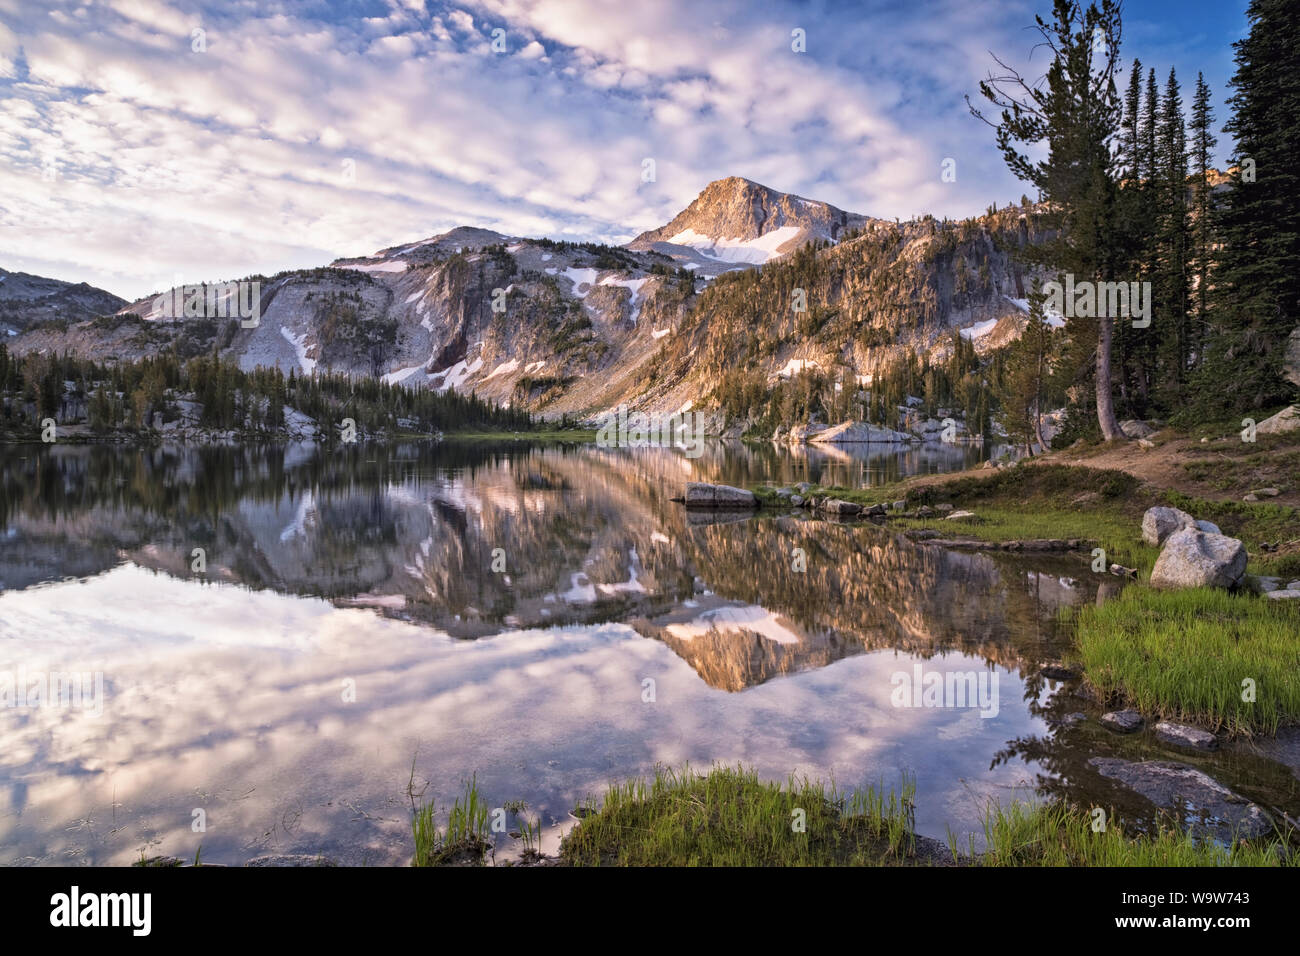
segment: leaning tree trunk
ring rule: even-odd
[[[1099,341],[1097,353],[1096,382],[1096,399],[1098,418],[1103,440],[1108,441],[1125,438],[1114,413],[1111,382],[1111,359],[1113,327],[1113,316],[1101,316],[1099,322]]]
[[[1048,450],[1048,444],[1043,437],[1042,426],[1042,416],[1039,402],[1035,399],[1034,406],[1034,426],[1035,434],[1040,448],[1040,452],[1045,454]]]

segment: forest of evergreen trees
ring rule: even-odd
[[[1063,438],[1121,438],[1120,418],[1155,418],[1184,424],[1268,413],[1296,399],[1296,387],[1282,374],[1287,337],[1300,325],[1300,179],[1294,163],[1300,141],[1300,5],[1291,0],[1251,0],[1247,13],[1250,31],[1236,46],[1227,131],[1234,141],[1228,172],[1218,176],[1211,161],[1216,142],[1210,87],[1198,73],[1188,117],[1180,80],[1171,68],[1161,85],[1157,68],[1133,60],[1122,96],[1119,91],[1121,22],[1118,0],[1100,0],[1085,7],[1070,0],[1055,0],[1052,18],[1037,20],[1038,32],[1055,57],[1042,84],[1004,68],[981,84],[981,92],[999,113],[989,121],[1010,170],[1036,188],[1059,232],[1053,240],[1023,249],[1024,262],[1048,274],[1072,274],[1076,280],[1150,283],[1153,316],[1146,328],[1116,316],[1068,317],[1063,336],[1045,327],[1042,296],[1032,296],[1029,329],[1004,355],[997,390],[1007,430],[1023,439],[1035,432],[1037,415],[1054,393],[1068,396],[1069,423]],[[1030,147],[1045,148],[1046,159],[1030,160]]]
[[[1178,74],[1133,60],[1122,83],[1120,3],[1055,0],[1051,18],[1037,18],[1038,33],[1054,55],[1043,83],[1001,66],[980,88],[997,113],[987,119],[1010,170],[1034,189],[1039,201],[1021,200],[1034,242],[1016,242],[999,218],[940,224],[932,220],[927,260],[956,279],[950,304],[908,270],[896,253],[906,234],[887,229],[826,251],[816,242],[760,270],[724,275],[700,299],[695,310],[720,329],[690,358],[712,371],[715,399],[732,415],[749,419],[758,433],[815,416],[826,422],[865,413],[873,423],[896,428],[909,395],[922,398],[921,411],[933,415],[941,408],[964,414],[970,432],[989,436],[992,415],[1016,443],[1044,445],[1041,416],[1064,405],[1068,422],[1056,442],[1121,438],[1120,419],[1160,419],[1183,425],[1268,414],[1296,399],[1296,387],[1282,374],[1286,339],[1300,324],[1300,177],[1293,162],[1300,144],[1300,5],[1290,0],[1251,0],[1248,37],[1238,43],[1226,131],[1234,138],[1227,172],[1216,170],[1212,90],[1198,73],[1188,109]],[[861,390],[846,374],[807,368],[771,388],[747,360],[768,357],[797,339],[885,346],[909,330],[946,321],[945,311],[991,295],[987,257],[1003,249],[1032,281],[1028,293],[1030,316],[1019,339],[980,360],[960,337],[936,364],[914,354],[874,373],[872,386]],[[1064,329],[1048,323],[1042,284],[1068,274],[1079,282],[1150,283],[1151,322],[1143,327],[1123,317],[1066,315]],[[809,306],[803,315],[790,315],[787,298],[795,287],[808,291]],[[852,290],[829,306],[835,289]]]
[[[84,420],[95,434],[142,430],[178,419],[182,400],[200,404],[200,425],[250,436],[282,434],[288,407],[316,421],[328,436],[345,419],[352,419],[360,434],[473,430],[529,430],[536,426],[528,412],[499,406],[470,395],[409,388],[368,377],[351,378],[335,373],[301,376],[291,371],[287,377],[276,367],[245,371],[213,354],[182,361],[171,353],[127,363],[103,364],[75,357],[38,354],[12,357],[0,342],[0,431],[20,435],[37,434],[40,421],[50,417],[62,424]]]

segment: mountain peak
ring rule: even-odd
[[[643,233],[627,245],[630,249],[659,251],[680,259],[708,262],[759,264],[794,250],[817,238],[836,242],[843,232],[867,224],[867,217],[839,209],[829,204],[778,191],[743,177],[732,176],[710,182],[687,207],[665,226]]]

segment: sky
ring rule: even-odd
[[[621,243],[670,220],[712,180],[735,175],[874,217],[970,216],[1028,191],[1007,172],[988,128],[970,115],[964,100],[992,68],[991,51],[1037,78],[1048,62],[1031,28],[1035,14],[1050,15],[1050,0],[861,0],[852,3],[725,0],[346,0],[200,2],[196,0],[0,0],[0,268],[95,284],[130,300],[178,284],[313,267],[472,224],[511,235]],[[1245,0],[1127,0],[1122,57],[1156,67],[1160,82],[1175,67],[1188,100],[1200,69],[1215,92],[1217,122],[1225,120],[1233,41],[1245,34]],[[955,160],[955,182],[941,178],[945,159]],[[1231,146],[1220,134],[1220,162]]]

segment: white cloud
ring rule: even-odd
[[[620,6],[617,17],[596,0],[491,0],[427,14],[422,3],[393,2],[388,16],[326,23],[301,9],[256,16],[243,7],[184,7],[159,0],[115,0],[111,6],[86,8],[70,0],[45,13],[23,6],[0,27],[0,68],[17,78],[21,45],[27,78],[0,81],[0,152],[11,173],[0,185],[0,253],[6,266],[99,284],[130,297],[157,275],[229,276],[314,265],[471,223],[508,232],[620,241],[667,221],[713,179],[736,174],[872,215],[969,214],[1021,191],[1001,169],[987,132],[957,110],[987,66],[986,48],[1019,49],[1022,15],[999,27],[953,0],[922,17],[882,7],[822,14],[725,2]],[[940,184],[938,163],[949,154],[959,159],[958,184]],[[808,54],[792,53],[788,33],[794,24],[808,27]],[[511,56],[491,55],[489,33],[504,27]],[[189,30],[200,22],[207,32],[208,52],[191,52]],[[640,183],[641,162],[656,158],[657,183]],[[59,178],[42,180],[44,156],[57,157]],[[355,164],[355,182],[340,175],[347,160]],[[1010,30],[1015,41],[999,42],[996,29]]]

